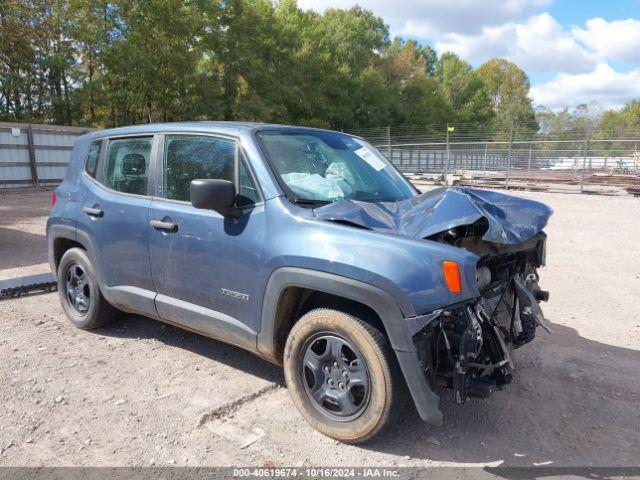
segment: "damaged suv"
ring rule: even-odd
[[[350,444],[369,440],[391,422],[409,397],[424,421],[439,426],[443,421],[438,398],[448,388],[460,405],[472,396],[485,397],[509,383],[514,372],[513,351],[534,339],[538,325],[547,328],[538,302],[549,297],[539,286],[537,269],[545,263],[545,227],[552,210],[540,203],[488,191],[451,187],[420,193],[370,144],[354,136],[317,129],[243,123],[201,122],[136,126],[96,132],[77,139],[64,182],[56,189],[54,207],[47,225],[49,256],[64,310],[73,324],[86,330],[104,325],[119,311],[140,314],[227,342],[284,366],[286,381],[295,405],[312,426],[327,435]]]

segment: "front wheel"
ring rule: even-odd
[[[286,381],[295,405],[309,423],[323,434],[347,443],[361,443],[371,439],[390,423],[398,411],[398,404],[403,394],[403,383],[396,360],[385,335],[376,328],[363,320],[340,311],[329,309],[315,309],[304,315],[293,327],[285,344],[284,363]]]

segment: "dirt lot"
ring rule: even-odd
[[[241,350],[141,317],[125,316],[106,328],[91,332],[75,329],[66,321],[55,293],[0,302],[0,466],[249,465],[421,466],[444,465],[640,465],[640,199],[538,193],[524,195],[548,203],[556,211],[549,226],[548,265],[542,272],[542,286],[551,291],[551,301],[544,307],[555,333],[550,336],[541,331],[537,339],[517,352],[518,371],[513,385],[487,400],[473,400],[461,408],[444,395],[445,426],[437,429],[424,425],[414,411],[407,411],[398,424],[367,447],[346,446],[322,436],[305,423],[288,397],[281,370]],[[0,194],[0,279],[47,271],[44,231],[51,192]]]

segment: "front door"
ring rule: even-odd
[[[238,159],[238,145],[234,139],[205,135],[167,134],[161,139],[159,156],[161,172],[160,198],[156,198],[151,202],[149,214],[149,250],[153,280],[157,291],[156,306],[159,315],[163,319],[232,343],[249,348],[255,348],[261,305],[257,282],[252,282],[261,264],[263,239],[265,234],[264,209],[246,165]],[[239,193],[237,202],[242,209],[235,218],[225,217],[214,211],[194,208],[189,201],[190,181],[197,178],[222,179],[234,182]]]

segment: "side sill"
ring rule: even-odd
[[[278,360],[262,354],[256,350],[256,333],[237,320],[220,312],[176,299],[165,295],[158,295],[154,292],[133,286],[118,286],[110,287],[102,286],[101,290],[106,299],[117,308],[127,313],[140,315],[187,330],[191,332],[247,350],[263,359],[280,366],[283,364]]]
[[[156,309],[154,301],[156,293],[152,291],[133,286],[115,286],[111,287],[102,285],[100,289],[107,301],[119,309],[128,313],[137,314],[141,314],[156,319],[160,319]]]
[[[205,335],[255,352],[257,333],[238,320],[223,313],[161,294],[155,296],[155,305],[157,309],[157,313],[162,320],[181,326]]]

